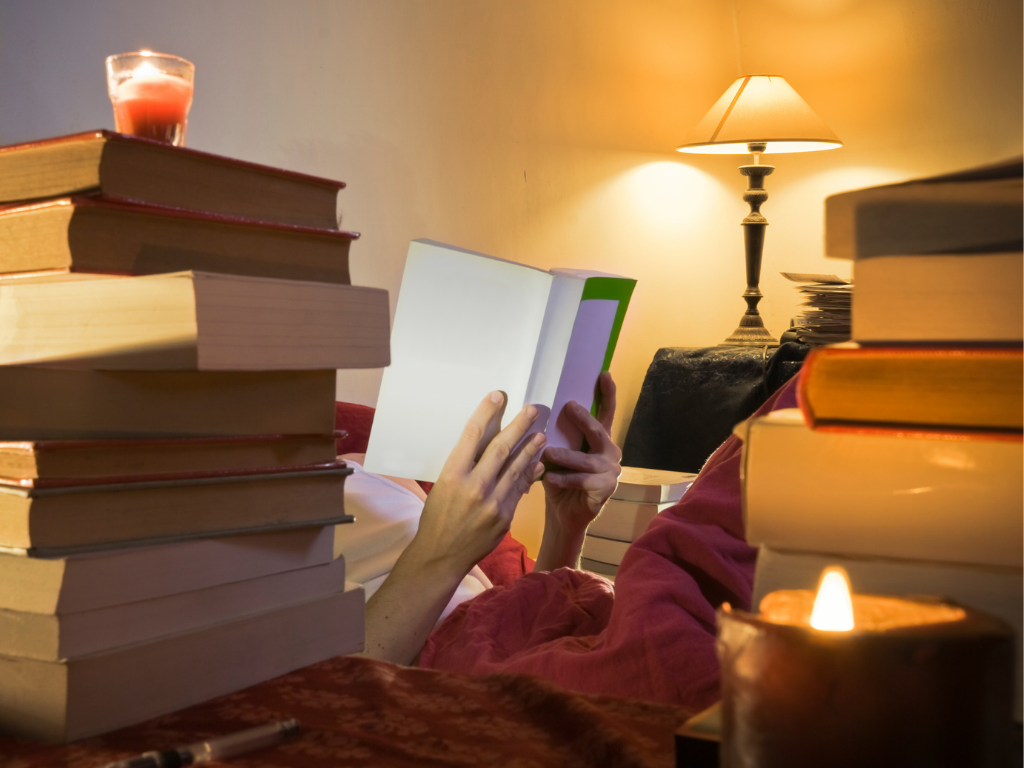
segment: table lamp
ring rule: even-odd
[[[759,208],[769,197],[764,188],[764,177],[772,173],[774,166],[760,164],[761,153],[801,152],[838,148],[843,144],[787,82],[781,77],[773,75],[748,75],[737,78],[676,151],[703,154],[753,154],[754,164],[739,166],[740,173],[750,180],[742,199],[750,205],[750,213],[743,219],[747,285],[742,295],[748,305],[738,327],[723,344],[746,346],[765,346],[779,343],[765,328],[757,308],[762,295],[759,284],[766,220]]]

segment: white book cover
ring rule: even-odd
[[[614,275],[576,270],[544,270],[425,240],[415,240],[410,244],[391,336],[392,363],[384,372],[365,463],[368,472],[434,482],[470,415],[489,391],[502,390],[509,396],[502,428],[527,404],[537,405],[541,413],[534,430],[547,430],[549,446],[578,446],[581,436],[557,416],[570,399],[592,408],[596,381],[601,371],[607,369],[635,281]]]

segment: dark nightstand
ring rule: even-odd
[[[627,466],[697,472],[711,454],[729,435],[736,424],[750,416],[773,393],[799,370],[809,350],[807,345],[790,342],[777,347],[757,348],[725,345],[705,348],[670,347],[659,349],[647,371],[623,447],[622,463]]]

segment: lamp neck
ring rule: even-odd
[[[760,156],[766,149],[768,145],[764,142],[751,142],[747,144],[748,151],[753,155],[753,160],[755,165],[760,165]]]

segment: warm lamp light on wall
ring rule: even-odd
[[[747,286],[742,295],[748,305],[738,327],[724,343],[730,345],[761,346],[779,343],[766,329],[756,307],[762,297],[759,284],[766,220],[759,209],[769,196],[764,188],[764,177],[772,173],[774,166],[760,164],[760,156],[765,153],[802,152],[838,148],[843,144],[787,82],[782,77],[771,75],[751,75],[738,78],[697,125],[677,151],[702,154],[753,154],[754,164],[740,166],[739,171],[750,180],[742,199],[750,205],[750,214],[743,219]]]

